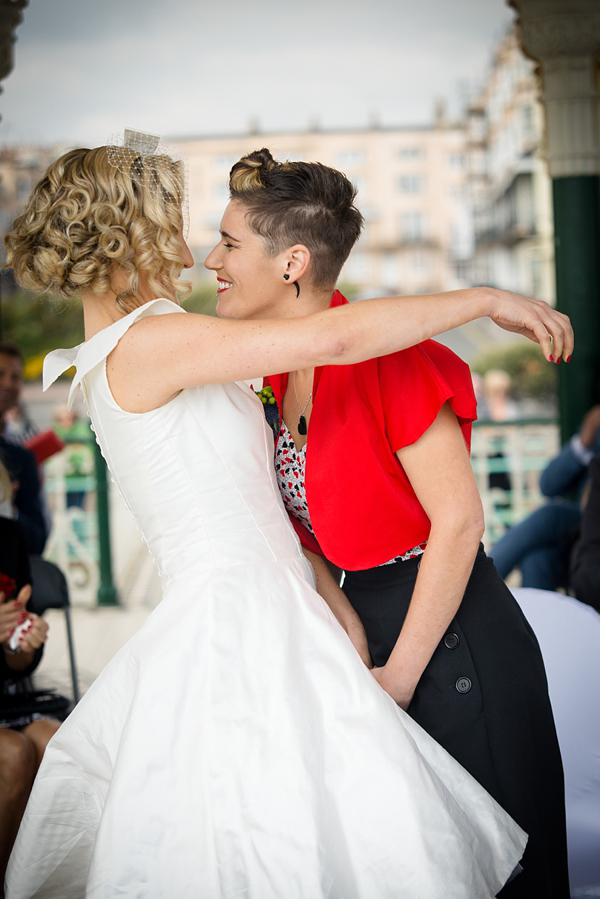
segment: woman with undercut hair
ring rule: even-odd
[[[501,892],[506,899],[567,899],[569,894],[562,766],[541,654],[534,633],[482,547],[483,512],[469,460],[469,445],[476,404],[468,367],[446,347],[429,340],[399,352],[345,366],[299,366],[266,379],[265,408],[276,434],[275,461],[278,484],[291,521],[314,567],[319,588],[382,689],[467,769],[530,834],[521,874]],[[240,159],[230,171],[230,202],[221,221],[222,238],[205,262],[220,280],[218,314],[225,318],[303,319],[308,315],[349,304],[334,286],[341,268],[361,231],[362,217],[354,202],[356,190],[343,174],[319,163],[277,162],[265,148]],[[346,572],[342,592],[330,575],[324,559]]]
[[[163,579],[164,597],[142,627],[109,664],[50,743],[34,785],[8,870],[7,899],[112,899],[116,896],[189,899],[392,899],[493,897],[517,867],[527,837],[498,804],[379,687],[314,586],[313,574],[281,504],[273,469],[272,444],[259,401],[244,380],[270,371],[348,364],[396,350],[477,314],[492,314],[506,325],[536,330],[548,353],[552,336],[558,352],[569,352],[573,337],[567,319],[520,297],[482,289],[441,297],[380,300],[291,320],[242,322],[187,314],[177,304],[180,271],[193,263],[183,236],[183,168],[149,136],[130,133],[123,146],[73,150],[51,165],[7,239],[8,261],[22,286],[82,298],[86,341],[76,348],[52,352],[44,364],[46,386],[74,363],[97,438],[117,486],[136,519]],[[265,275],[279,266],[259,241],[255,262]],[[244,295],[248,303],[262,301],[258,284]]]

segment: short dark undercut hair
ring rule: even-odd
[[[307,247],[311,254],[310,279],[315,288],[332,289],[343,265],[360,234],[364,219],[355,204],[356,188],[343,173],[319,163],[293,162],[278,163],[267,148],[262,148],[240,159],[231,169],[229,183],[231,199],[241,202],[246,209],[248,226],[263,239],[269,253],[274,255],[297,243]]]

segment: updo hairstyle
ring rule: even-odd
[[[293,162],[277,162],[267,148],[249,153],[231,168],[229,184],[231,199],[241,202],[246,208],[248,226],[263,238],[269,255],[276,255],[292,245],[301,244],[307,247],[311,254],[310,281],[315,288],[332,289],[343,265],[361,232],[363,217],[355,205],[356,189],[343,173],[319,163]]]
[[[51,293],[66,298],[82,291],[91,291],[101,296],[111,290],[111,276],[117,266],[128,275],[127,286],[116,298],[117,307],[126,314],[141,303],[136,299],[142,273],[152,294],[176,300],[178,290],[189,293],[189,285],[177,281],[182,267],[182,254],[178,235],[182,226],[182,205],[184,198],[184,168],[167,156],[142,156],[134,150],[119,148],[121,166],[110,163],[110,147],[103,146],[93,149],[75,149],[65,154],[52,164],[34,189],[25,210],[14,222],[13,229],[6,237],[7,267],[11,267],[18,283],[28,290]]]

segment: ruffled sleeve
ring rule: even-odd
[[[405,350],[380,359],[378,365],[382,404],[387,437],[394,452],[417,441],[433,423],[444,403],[448,402],[457,418],[467,446],[470,446],[471,426],[476,417],[476,401],[469,368],[462,360],[446,347],[431,340]]]

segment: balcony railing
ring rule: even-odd
[[[540,419],[529,419],[510,422],[476,422],[473,430],[472,449],[472,465],[483,504],[486,530],[483,541],[488,549],[497,541],[507,528],[519,522],[545,501],[539,490],[539,475],[559,449],[559,428],[556,420]]]
[[[91,432],[88,428],[85,433],[65,440],[66,448],[46,461],[44,483],[45,493],[52,521],[52,526],[44,555],[59,565],[67,577],[72,601],[87,603],[95,596],[99,604],[116,605],[117,596],[112,577],[112,561],[106,466]]]

